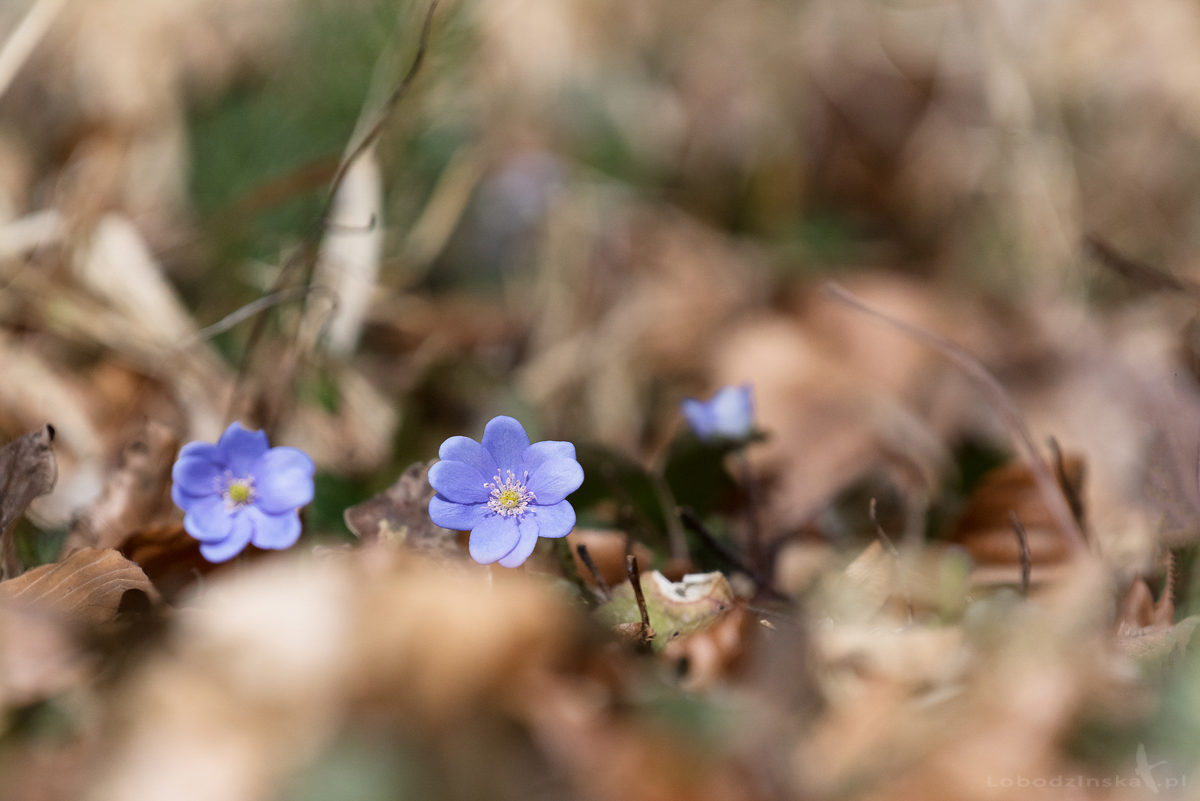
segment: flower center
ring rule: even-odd
[[[254,480],[252,476],[241,478],[234,478],[231,474],[227,474],[225,490],[222,494],[228,508],[241,507],[249,504],[255,496]]]
[[[491,512],[507,517],[515,517],[524,513],[532,502],[536,500],[536,496],[527,489],[528,471],[518,480],[513,471],[509,470],[503,476],[498,472],[491,482],[484,484],[485,488],[490,490],[490,496],[487,505]]]

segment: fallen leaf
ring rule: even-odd
[[[419,549],[449,552],[459,550],[455,532],[436,525],[429,519],[428,508],[429,502],[435,493],[427,479],[429,464],[415,463],[407,468],[392,486],[382,493],[362,503],[344,510],[344,520],[349,529],[364,543],[376,542]]]
[[[658,571],[652,571],[642,583],[651,627],[658,635],[653,642],[655,650],[662,651],[671,640],[708,628],[733,607],[735,598],[726,577],[718,572],[686,575],[680,582],[673,583]],[[597,609],[597,613],[605,624],[614,627],[640,621],[640,615],[631,585],[627,583],[614,590],[612,600]]]
[[[56,429],[48,424],[41,429],[30,432],[0,448],[0,567],[2,576],[11,578],[20,573],[14,542],[9,530],[34,498],[49,493],[57,480],[57,464],[52,447]]]
[[[85,548],[76,552],[63,561],[34,568],[19,577],[0,582],[0,599],[29,607],[46,610],[85,625],[101,624],[114,619],[126,592],[139,589],[152,599],[157,599],[158,595],[141,568],[114,550]]]
[[[179,596],[194,584],[197,578],[220,568],[205,559],[199,551],[200,543],[187,533],[179,521],[168,525],[144,528],[128,536],[119,546],[120,553],[140,566],[156,589],[168,603],[174,603]]]
[[[103,494],[74,523],[64,544],[63,554],[68,555],[84,547],[101,548],[118,548],[129,534],[163,518],[174,509],[170,498],[171,470],[179,445],[178,437],[169,427],[148,420],[134,438],[124,447],[117,468],[111,472]]]

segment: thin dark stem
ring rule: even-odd
[[[895,545],[880,523],[877,516],[877,498],[871,497],[869,504],[869,517],[874,527],[878,538],[891,557],[896,567],[898,580],[910,623],[914,621],[914,609],[909,591],[900,553]]]
[[[1009,516],[1010,523],[1018,539],[1020,551],[1021,587],[1023,596],[1028,596],[1031,578],[1032,563],[1026,530],[1014,511],[1010,511]]]
[[[640,642],[643,648],[648,647],[655,634],[651,627],[640,578],[640,573],[636,556],[629,553],[626,557],[627,573],[633,589],[641,620]]]
[[[581,543],[576,546],[576,551],[584,564],[590,573],[604,599],[607,600],[611,599],[611,589],[596,565],[590,554],[586,545]]]
[[[1052,457],[1055,474],[1061,488],[1071,510],[1073,516],[1080,528],[1084,528],[1084,506],[1077,487],[1071,480],[1067,472],[1063,453],[1056,438],[1050,437],[1048,442]]]
[[[746,455],[745,448],[741,447],[735,452],[746,494],[745,512],[748,529],[748,558],[758,571],[762,569],[764,561],[763,556],[763,546],[758,518],[758,506],[760,494],[757,477]]]
[[[865,303],[852,293],[832,281],[824,285],[824,291],[831,298],[855,310],[878,319],[939,352],[957,366],[983,389],[1024,448],[1042,498],[1073,551],[1078,554],[1087,553],[1087,546],[1082,530],[1072,515],[1067,501],[1035,443],[1021,412],[1000,383],[980,362],[961,347],[936,334],[896,318]]]
[[[752,564],[739,553],[718,539],[708,528],[694,511],[688,507],[680,507],[678,513],[684,525],[695,534],[724,561],[734,569],[751,577],[764,595],[781,600],[789,600],[788,595],[776,589],[767,571]]]

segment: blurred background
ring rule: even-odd
[[[17,533],[27,563],[52,561],[78,514],[96,502],[131,440],[151,422],[165,432],[156,453],[167,470],[178,442],[214,438],[235,418],[313,455],[319,471],[305,538],[329,544],[350,541],[342,511],[380,492],[454,433],[477,437],[494,414],[518,416],[533,436],[593,445],[580,521],[596,528],[622,524],[594,482],[604,458],[642,467],[670,462],[682,398],[750,382],[764,439],[750,450],[762,536],[798,575],[807,575],[805,543],[844,549],[874,539],[864,501],[877,497],[880,520],[899,542],[967,536],[955,521],[980,477],[1018,449],[994,398],[942,354],[834,301],[820,287],[833,279],[876,308],[949,339],[981,361],[1016,402],[1040,449],[1052,438],[1086,476],[1080,489],[1090,542],[1114,574],[1162,588],[1166,548],[1178,551],[1178,618],[1197,610],[1191,569],[1200,501],[1195,468],[1200,431],[1200,259],[1200,6],[1176,0],[658,0],[442,0],[420,69],[394,109],[387,102],[417,55],[426,6],[399,0],[0,0],[0,440],[53,422],[60,472],[55,492],[36,501]],[[1117,738],[1111,721],[1072,740],[1081,760],[1127,759],[1154,726],[1165,742],[1192,742],[1195,722],[1162,722],[1147,710]],[[387,793],[400,781],[368,745],[327,755],[357,765]],[[661,568],[672,555],[655,546],[649,556]],[[741,521],[717,533],[744,537]]]

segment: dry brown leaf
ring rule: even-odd
[[[393,546],[404,546],[420,550],[448,552],[459,552],[456,533],[433,523],[429,517],[428,506],[435,492],[427,479],[429,464],[415,463],[408,467],[386,491],[362,503],[346,509],[343,516],[347,527],[364,543],[380,543]]]
[[[1019,584],[1021,580],[1021,542],[1010,518],[1014,513],[1023,530],[1031,564],[1030,579],[1033,584],[1052,579],[1059,571],[1054,568],[1069,561],[1072,553],[1071,544],[1056,524],[1044,501],[1031,470],[1026,464],[1011,464],[989,472],[969,498],[966,507],[956,522],[949,539],[965,547],[979,567],[972,578],[979,584]],[[1063,473],[1071,495],[1083,498],[1084,465],[1080,457],[1067,454],[1063,461]]]
[[[158,523],[175,509],[170,499],[171,469],[180,443],[175,432],[166,426],[148,420],[133,439],[124,447],[116,469],[109,473],[108,482],[101,497],[78,518],[72,527],[64,544],[63,554],[67,555],[81,548],[118,548],[131,533]]]
[[[126,593],[130,591],[141,591],[152,599],[157,598],[157,593],[140,567],[112,549],[87,549],[77,551],[63,561],[34,568],[19,577],[0,582],[0,598],[10,603],[51,612],[83,625],[104,624],[114,618]]]
[[[119,547],[122,554],[141,567],[156,589],[168,603],[173,603],[201,577],[220,568],[205,559],[200,552],[200,543],[186,532],[179,521],[165,526],[149,527],[136,531],[123,540]]]
[[[576,569],[581,577],[590,584],[596,584],[591,573],[578,554],[577,546],[584,545],[601,576],[610,588],[625,582],[628,577],[625,558],[626,536],[623,532],[608,530],[597,530],[576,528],[566,538],[575,562]],[[633,542],[632,553],[637,557],[639,564],[646,565],[653,561],[653,554],[643,543]]]
[[[47,425],[40,429],[30,432],[0,448],[0,560],[0,576],[12,578],[21,571],[10,529],[32,500],[51,491],[57,479],[57,465],[52,446],[55,434],[53,426]]]

